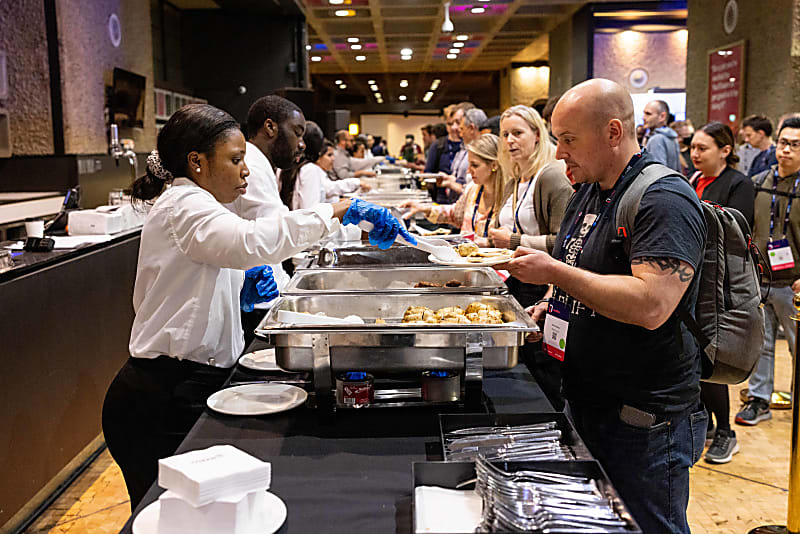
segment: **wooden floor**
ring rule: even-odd
[[[742,534],[757,526],[768,524],[786,524],[788,485],[788,466],[791,438],[791,412],[773,410],[773,419],[750,428],[734,425],[741,450],[730,463],[717,466],[700,461],[692,470],[689,521],[694,534]],[[117,533],[131,513],[121,473],[108,452],[104,452],[92,465],[25,533],[80,534],[96,534]],[[791,358],[785,341],[779,340],[776,358],[776,389],[788,390],[791,382]],[[739,406],[739,390],[746,385],[731,387],[732,420]]]

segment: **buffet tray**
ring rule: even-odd
[[[283,295],[307,295],[321,292],[330,293],[364,294],[371,293],[412,293],[419,294],[440,293],[502,294],[507,292],[507,287],[495,270],[485,267],[463,268],[444,267],[437,269],[431,269],[427,267],[410,267],[404,266],[387,269],[375,265],[359,269],[319,269],[299,271],[283,291]],[[443,287],[431,287],[417,288],[413,286],[422,281],[441,284]],[[445,282],[456,280],[463,284],[459,287],[444,287]]]
[[[281,368],[293,371],[308,371],[314,369],[314,347],[323,337],[330,351],[333,371],[359,370],[368,372],[442,370],[462,370],[465,365],[465,350],[476,345],[481,346],[483,367],[489,369],[505,369],[515,367],[518,361],[518,347],[524,344],[526,334],[539,328],[511,295],[420,294],[397,294],[393,293],[354,295],[316,293],[312,295],[280,297],[256,329],[256,335],[266,338],[276,347],[276,361]],[[503,313],[507,322],[502,324],[400,324],[403,315],[408,306],[426,306],[433,309],[457,305],[463,308],[476,301],[493,305]],[[332,317],[358,314],[367,324],[319,325],[284,324],[277,320],[279,310],[317,314],[321,312]],[[377,317],[386,320],[387,324],[374,324]]]
[[[503,462],[493,462],[493,464],[506,471],[535,470],[578,476],[585,476],[596,480],[600,489],[611,501],[616,509],[628,524],[624,529],[611,529],[606,532],[617,534],[643,534],[641,530],[633,518],[602,467],[596,460],[581,460],[572,462],[556,461]],[[412,532],[417,533],[417,521],[415,489],[420,486],[433,486],[451,489],[456,489],[466,482],[476,477],[474,462],[413,462],[412,467]],[[493,531],[497,534],[511,534],[511,531]],[[571,534],[571,532],[564,530],[563,534]],[[442,532],[441,534],[458,534]]]
[[[365,242],[355,244],[346,244],[339,246],[326,246],[320,250],[313,264],[314,267],[359,268],[366,266],[395,266],[399,265],[429,267],[441,267],[428,260],[428,252],[409,246],[396,244],[385,250],[380,249]]]

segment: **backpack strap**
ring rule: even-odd
[[[636,215],[642,198],[647,189],[658,180],[667,176],[677,176],[683,179],[682,175],[663,165],[654,163],[646,166],[626,187],[619,201],[616,212],[617,239],[621,239],[626,256],[630,258],[631,239]]]

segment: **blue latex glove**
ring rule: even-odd
[[[271,267],[266,265],[253,268],[246,271],[245,276],[244,283],[240,293],[240,308],[245,312],[250,312],[254,310],[254,305],[259,303],[268,302],[280,295],[274,279]]]
[[[408,232],[403,223],[399,221],[385,208],[357,199],[353,199],[342,220],[343,224],[357,224],[363,220],[372,223],[374,227],[369,234],[369,242],[383,250],[388,249],[394,242],[398,235],[402,235],[405,240],[412,244],[416,245],[417,241]]]
[[[390,156],[386,156],[385,159],[387,161],[392,164],[396,162],[396,158]]]

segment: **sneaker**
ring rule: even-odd
[[[738,442],[734,430],[719,429],[716,434],[711,445],[705,454],[704,458],[706,462],[720,464],[730,462],[733,455],[739,452]]]
[[[709,425],[707,429],[706,438],[707,441],[713,440],[716,434],[717,427],[716,424],[709,419]]]
[[[753,426],[764,420],[768,420],[772,418],[768,403],[760,399],[754,399],[747,402],[736,416],[734,421],[738,424],[743,425]]]

